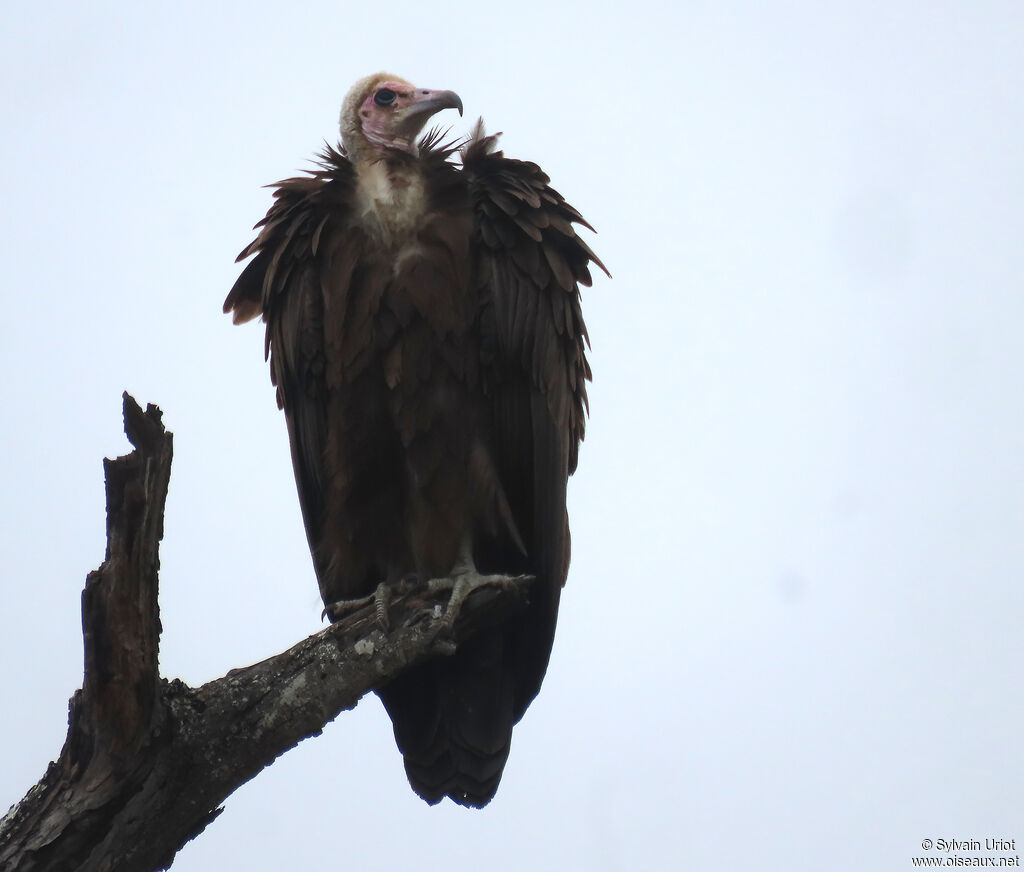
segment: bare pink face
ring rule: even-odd
[[[461,116],[463,110],[462,101],[454,91],[419,89],[407,82],[399,80],[382,80],[375,83],[361,104],[359,110],[359,117],[363,134],[372,145],[379,148],[395,148],[415,153],[414,140],[431,116],[445,108],[456,108]]]

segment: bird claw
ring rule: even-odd
[[[447,590],[451,592],[442,619],[449,630],[453,626],[464,602],[472,593],[483,587],[492,586],[508,589],[529,576],[525,575],[513,576],[496,574],[492,575],[481,575],[475,569],[459,567],[450,576],[428,579],[426,588],[432,593]],[[414,574],[392,582],[380,582],[372,594],[357,598],[339,600],[326,605],[321,614],[321,620],[327,618],[333,623],[349,616],[371,604],[375,606],[375,617],[378,627],[386,633],[390,628],[388,609],[392,602],[405,594],[419,582]]]
[[[352,614],[362,608],[372,603],[375,608],[375,617],[377,625],[386,632],[389,628],[388,607],[391,601],[392,595],[391,587],[385,582],[381,582],[371,594],[360,598],[339,600],[326,605],[321,614],[321,621],[326,617],[333,623]]]
[[[492,586],[508,589],[527,576],[489,575],[480,575],[474,568],[455,572],[451,576],[428,579],[427,586],[431,592],[450,590],[449,602],[442,617],[446,627],[450,629],[454,624],[464,602],[470,594],[483,587]]]

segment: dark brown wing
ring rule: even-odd
[[[340,232],[347,220],[354,182],[354,170],[343,154],[327,146],[321,156],[320,166],[306,177],[291,178],[275,184],[274,203],[263,220],[256,225],[259,236],[237,256],[240,261],[255,254],[234,285],[224,303],[224,312],[232,312],[234,323],[242,323],[260,315],[267,324],[266,343],[278,404],[285,412],[300,503],[311,550],[315,550],[324,512],[323,456],[327,437],[326,364],[323,323],[323,299],[330,289],[325,284],[347,282],[348,274],[333,261],[346,259]]]
[[[511,639],[516,672],[515,718],[519,718],[540,688],[553,640],[560,591],[568,571],[570,544],[565,502],[567,478],[576,470],[579,443],[583,439],[587,406],[586,383],[592,374],[585,355],[588,339],[580,307],[579,284],[590,285],[589,262],[606,268],[574,230],[573,223],[588,226],[580,214],[549,186],[548,176],[535,164],[506,158],[495,147],[496,137],[484,135],[481,123],[464,150],[462,159],[474,205],[473,280],[479,293],[484,417],[489,433],[489,447],[527,552],[525,556],[509,540],[496,537],[477,544],[478,560],[483,570],[531,572],[538,577],[529,612]]]
[[[541,686],[551,649],[561,591],[569,563],[569,533],[565,502],[567,476],[574,470],[586,414],[586,333],[581,314],[578,283],[590,284],[589,261],[600,264],[571,226],[583,218],[548,186],[548,177],[534,164],[505,159],[479,127],[463,154],[463,178],[471,200],[470,289],[477,306],[470,345],[480,353],[475,427],[486,454],[487,480],[492,467],[497,483],[512,517],[511,524],[476,523],[472,554],[480,572],[536,575],[527,612],[497,631],[469,641],[452,658],[424,664],[378,692],[391,715],[412,788],[431,804],[447,796],[464,805],[483,806],[494,796],[509,752],[512,730]]]

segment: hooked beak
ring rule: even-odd
[[[403,114],[408,118],[421,118],[425,119],[446,108],[456,108],[461,116],[463,115],[463,104],[458,94],[449,90],[437,90],[419,89],[415,94],[410,103],[405,109]]]

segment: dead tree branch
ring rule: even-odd
[[[441,619],[446,595],[419,586],[390,605],[388,631],[380,628],[372,605],[304,640],[284,652],[196,688],[159,677],[158,551],[172,456],[172,434],[163,429],[160,410],[151,404],[144,413],[128,394],[124,395],[125,433],[136,450],[123,457],[104,461],[107,497],[107,548],[103,565],[88,576],[82,600],[85,667],[83,686],[70,700],[69,732],[58,760],[49,766],[45,775],[0,822],[0,868],[8,872],[150,872],[170,866],[177,851],[216,817],[225,798],[300,740],[317,734],[342,711],[424,659],[448,654],[479,630],[496,625],[525,607],[529,579],[523,579],[514,590],[483,589],[470,596],[450,630]]]

